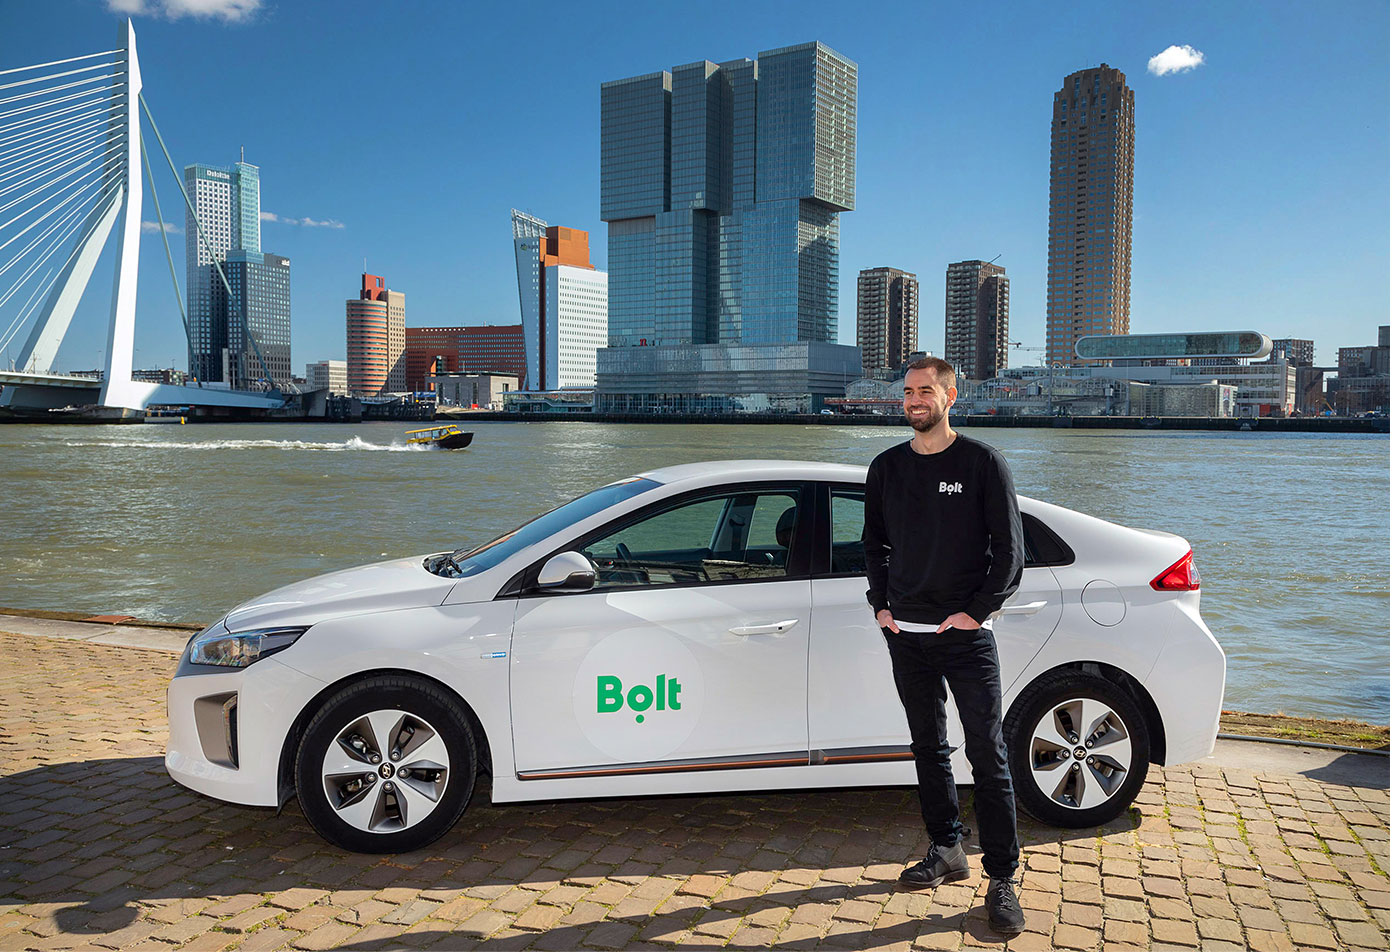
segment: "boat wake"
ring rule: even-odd
[[[354,451],[385,452],[421,452],[435,449],[430,446],[370,443],[357,436],[342,442],[324,442],[293,440],[241,440],[173,441],[147,440],[93,442],[66,442],[67,447],[89,447],[196,450],[230,450],[269,449],[285,451],[345,452]]]

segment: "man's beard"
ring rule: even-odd
[[[919,432],[928,432],[942,423],[946,415],[946,411],[940,411],[935,408],[929,408],[927,415],[921,419],[912,418],[907,409],[905,413],[906,420],[913,429]]]

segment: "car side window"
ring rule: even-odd
[[[831,572],[835,575],[863,575],[865,571],[865,559],[862,538],[864,523],[864,493],[860,490],[844,490],[832,489],[831,494]],[[1068,563],[1074,559],[1066,547],[1035,517],[1022,514],[1025,567],[1033,567]]]
[[[598,568],[594,590],[629,587],[711,583],[784,578],[788,574],[789,552],[798,513],[798,489],[740,492],[694,500],[644,516],[639,520],[586,542],[581,550]]]
[[[865,558],[862,540],[864,525],[864,493],[858,492],[834,491],[831,495],[832,558],[831,571],[839,575],[863,575],[865,571]]]

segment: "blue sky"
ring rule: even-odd
[[[599,83],[703,59],[721,61],[818,38],[858,63],[857,209],[842,216],[839,341],[854,344],[855,280],[860,268],[889,265],[918,273],[923,286],[919,345],[938,354],[943,344],[942,276],[949,261],[999,256],[1011,279],[1011,337],[1032,347],[1044,344],[1049,128],[1052,95],[1068,72],[1105,62],[1124,71],[1137,96],[1131,329],[1136,332],[1248,328],[1317,340],[1319,364],[1335,361],[1337,347],[1372,343],[1389,310],[1389,28],[1387,4],[1373,0],[1344,3],[1005,4],[976,8],[954,3],[862,4],[821,2],[517,4],[279,0],[52,0],[0,3],[0,69],[113,48],[126,10],[134,12],[146,97],[176,162],[233,163],[241,145],[262,175],[263,247],[293,261],[293,366],[344,354],[344,300],[355,295],[363,263],[407,295],[409,326],[519,323],[508,216],[514,205],[556,224],[590,230],[594,264],[606,268],[606,228],[598,219]],[[137,365],[184,366],[184,341],[159,234],[143,237],[138,305]],[[61,370],[97,366],[105,343],[111,252],[98,269],[58,361]],[[1189,45],[1206,56],[1195,69],[1162,76],[1149,74],[1147,61],[1170,45]],[[179,194],[168,172],[156,171],[165,219],[183,226]],[[1012,364],[1036,362],[1037,353],[1013,352]],[[183,287],[183,237],[173,247]],[[143,219],[157,217],[148,196]]]

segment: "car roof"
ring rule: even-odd
[[[705,462],[675,465],[647,471],[637,475],[665,484],[688,482],[708,482],[718,480],[759,480],[782,479],[821,480],[843,482],[865,482],[867,466],[795,460],[719,460]]]

